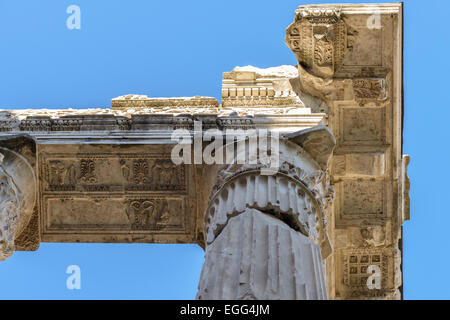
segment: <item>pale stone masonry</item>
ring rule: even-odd
[[[402,155],[403,87],[403,9],[401,4],[353,5],[321,5],[301,6],[295,11],[292,24],[287,27],[285,42],[298,59],[298,65],[262,69],[250,66],[237,68],[223,74],[222,102],[210,97],[153,98],[142,95],[129,95],[113,98],[111,109],[25,110],[0,110],[0,261],[8,258],[16,250],[36,251],[41,242],[58,242],[197,243],[205,249],[205,260],[199,284],[198,299],[402,299],[402,223],[409,218],[409,179],[406,172],[410,157]],[[261,174],[268,166],[259,159],[252,163],[215,164],[174,164],[172,156],[174,131],[180,129],[191,138],[199,134],[194,125],[200,122],[202,135],[212,128],[224,133],[231,129],[252,130],[268,130],[279,137],[279,166],[272,175]],[[245,148],[237,150],[247,158],[253,157],[249,140],[245,140]]]

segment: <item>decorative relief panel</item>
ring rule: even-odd
[[[361,100],[359,99],[376,100],[382,100],[386,98],[386,83],[385,79],[355,79],[352,81],[354,94],[356,99]]]
[[[178,197],[167,198],[163,197],[131,197],[127,196],[123,197],[116,195],[109,197],[71,197],[65,196],[56,198],[51,196],[46,196],[44,200],[44,210],[47,214],[46,221],[46,230],[50,232],[52,231],[71,230],[77,231],[82,230],[86,231],[91,230],[114,230],[118,231],[135,230],[158,231],[184,231],[184,221],[183,217],[184,207],[184,197]]]
[[[343,226],[350,226],[352,225],[359,226],[375,224],[378,225],[384,223],[387,216],[386,197],[386,184],[384,180],[364,180],[360,179],[356,180],[346,179],[341,182],[336,184],[337,194],[339,195],[337,200],[336,227]]]
[[[137,153],[138,150],[143,150],[143,146],[115,146],[93,145],[84,146],[70,145],[43,145],[39,154],[40,174],[41,200],[43,235],[45,241],[64,241],[67,237],[71,241],[132,242],[136,241],[149,242],[189,242],[191,238],[191,215],[186,213],[194,208],[192,193],[188,186],[187,166],[173,164],[165,147],[157,146],[148,146],[145,152]],[[169,238],[167,234],[173,234],[175,238]],[[60,236],[64,232],[66,238]],[[160,238],[154,238],[160,233]]]
[[[351,36],[354,33],[349,29],[338,8],[314,9],[300,7],[296,10],[295,17],[295,21],[286,29],[286,44],[295,54],[299,62],[309,70],[313,75],[327,78],[333,76],[335,72],[342,65],[345,53],[350,46],[353,40]]]
[[[132,228],[136,230],[156,230],[168,228],[182,228],[182,221],[180,213],[183,212],[183,203],[181,199],[153,198],[154,199],[149,198],[147,199],[126,199],[127,207],[126,212]]]
[[[353,249],[344,249],[339,251],[338,255],[340,262],[341,269],[337,276],[336,283],[336,297],[342,299],[372,299],[376,298],[383,299],[393,295],[395,293],[393,276],[394,270],[394,251],[391,249],[355,248]],[[369,288],[367,284],[369,278],[373,273],[373,269],[379,269],[380,282],[378,287]],[[370,266],[376,266],[372,269],[369,269]]]
[[[51,192],[99,192],[112,191],[116,192],[131,191],[161,191],[165,190],[174,191],[181,191],[186,190],[185,173],[185,165],[176,166],[170,159],[160,159],[146,158],[139,155],[125,154],[116,157],[106,154],[93,155],[89,154],[77,154],[75,159],[70,157],[74,155],[43,155],[42,162],[44,181],[44,190]],[[120,174],[111,174],[111,172],[116,172]]]

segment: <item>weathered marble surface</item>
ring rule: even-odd
[[[334,190],[329,184],[328,176],[321,168],[319,162],[332,154],[335,144],[332,133],[324,126],[297,132],[294,139],[285,138],[279,142],[280,169],[273,175],[263,175],[259,165],[226,165],[220,170],[205,213],[203,226],[206,246],[205,260],[199,284],[198,299],[326,299],[327,295],[323,269],[322,257],[327,258],[332,252],[327,229],[328,217],[326,211],[334,195]],[[313,154],[306,152],[308,142],[317,138],[317,133],[321,133],[320,144],[316,140],[316,148],[324,152]]]
[[[199,288],[197,299],[212,300],[222,299],[227,300],[257,299],[268,300],[274,299],[293,300],[320,300],[327,299],[327,295],[320,248],[304,235],[295,231],[280,220],[265,214],[255,209],[246,209],[243,213],[230,219],[229,223],[213,243],[207,247],[205,261],[200,279]]]
[[[39,231],[34,229],[33,223],[36,218],[36,205],[37,189],[34,158],[36,151],[35,141],[27,135],[17,135],[8,137],[0,137],[0,260],[4,260],[11,256],[16,249],[20,249],[24,246],[34,250],[38,245],[39,241]],[[27,234],[27,236],[20,236],[23,234]]]
[[[41,210],[42,236],[43,241],[96,242],[193,242],[193,222],[196,218],[190,214],[195,205],[195,190],[192,168],[184,165],[174,165],[170,156],[171,146],[120,144],[116,145],[94,144],[79,145],[71,144],[45,144],[40,146],[38,158],[40,169]]]
[[[75,110],[0,110],[0,153],[4,155],[0,176],[4,184],[0,191],[1,258],[6,258],[14,250],[36,250],[41,242],[142,242],[197,243],[206,249],[206,260],[198,298],[262,298],[399,299],[402,295],[402,223],[409,218],[409,179],[406,172],[410,157],[402,155],[403,88],[402,5],[398,4],[301,6],[294,14],[293,22],[286,30],[286,43],[298,60],[298,65],[262,69],[250,66],[236,68],[223,74],[222,101],[209,97],[155,98],[139,95],[129,95],[113,98],[111,108]],[[280,134],[283,148],[299,148],[297,152],[283,158],[277,178],[261,177],[247,171],[253,168],[243,166],[185,165],[176,166],[168,160],[174,143],[170,135],[177,129],[184,129],[193,136],[195,121],[202,121],[202,130],[267,129]],[[256,187],[262,189],[258,199],[233,202],[236,206],[216,208],[213,199],[221,203],[219,189],[226,188],[237,172],[242,174],[234,183],[235,189],[253,174]],[[270,269],[251,277],[251,266],[264,257],[267,269],[286,259],[295,259],[314,252],[315,258],[309,258],[303,269],[295,271]],[[381,269],[381,288],[371,290],[366,284],[370,265]],[[233,268],[223,274],[224,278],[214,278],[224,266],[217,261],[227,261],[235,256]],[[321,209],[309,215],[308,205],[300,208],[308,194]],[[260,228],[236,240],[233,235],[241,228],[249,228],[251,222]],[[269,240],[284,239],[290,243],[275,254]],[[270,198],[264,187],[270,184],[281,198]],[[243,250],[256,253],[257,260],[244,260]],[[249,239],[261,239],[261,247],[249,247]],[[240,286],[236,271],[242,266],[244,280]],[[259,231],[265,228],[278,232],[277,236]],[[219,215],[209,220],[212,207]],[[299,180],[308,191],[300,191]],[[283,275],[280,283],[275,281],[277,275]],[[299,243],[309,243],[307,251]],[[316,260],[320,253],[324,266]],[[25,134],[32,138],[16,137]]]

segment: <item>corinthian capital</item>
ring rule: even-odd
[[[23,206],[23,195],[18,188],[11,175],[10,176],[3,166],[4,155],[0,153],[0,260],[4,260],[11,256],[14,251],[14,242],[15,232],[20,213]]]

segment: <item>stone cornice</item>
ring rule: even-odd
[[[125,95],[112,99],[112,109],[132,108],[137,107],[145,107],[149,108],[154,107],[158,108],[165,107],[173,108],[188,107],[219,108],[219,102],[215,98],[211,97],[193,96],[195,97],[182,97],[160,98],[150,98],[145,95]]]
[[[16,110],[12,111],[3,111],[0,119],[1,129],[4,134],[11,135],[19,133],[28,133],[40,141],[50,143],[54,139],[61,140],[94,139],[119,140],[125,137],[133,139],[138,137],[147,138],[170,138],[173,130],[184,129],[192,132],[195,121],[201,121],[204,129],[218,129],[222,130],[233,129],[248,129],[263,128],[288,133],[316,126],[320,124],[326,124],[326,114],[312,114],[308,113],[295,115],[269,115],[259,114],[252,116],[244,116],[232,115],[222,116],[215,114],[134,114],[129,117],[114,114],[114,110],[109,109],[110,113],[102,112],[95,113],[89,109],[84,110],[77,110],[73,113],[60,113],[59,111],[35,110],[34,116],[27,111]],[[82,112],[90,112],[86,115]]]
[[[319,9],[336,9],[340,10],[341,14],[372,14],[376,13],[385,14],[393,13],[396,14],[400,13],[403,7],[403,2],[398,2],[396,3],[392,3],[360,4],[319,4],[299,6],[299,9],[312,9],[310,10]]]

